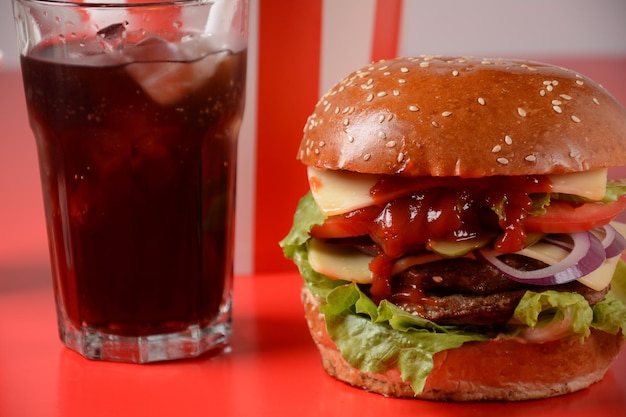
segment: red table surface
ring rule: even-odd
[[[234,333],[230,353],[191,360],[142,365],[90,361],[63,347],[57,337],[53,297],[48,266],[3,269],[0,289],[0,417],[32,416],[209,416],[367,416],[371,415],[468,416],[626,416],[626,354],[622,353],[602,381],[581,392],[550,399],[517,403],[484,403],[452,404],[389,398],[356,389],[331,378],[322,370],[316,348],[310,338],[299,299],[300,277],[294,273],[287,273],[237,277],[235,283]]]

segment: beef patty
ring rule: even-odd
[[[471,325],[491,325],[505,323],[511,318],[515,308],[527,290],[538,292],[552,290],[579,293],[592,305],[603,300],[608,290],[596,291],[576,281],[565,284],[550,286],[542,286],[525,284],[509,279],[496,269],[477,260],[469,258],[457,258],[414,266],[393,277],[391,282],[392,294],[388,300],[406,311],[440,324]],[[519,269],[526,270],[537,269],[546,266],[542,262],[515,255],[508,255],[502,258],[504,262]]]

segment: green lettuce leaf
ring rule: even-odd
[[[325,276],[313,270],[308,261],[308,245],[307,243],[310,238],[309,232],[314,225],[321,224],[325,221],[326,217],[321,213],[310,192],[300,199],[296,212],[294,216],[294,221],[291,229],[287,236],[279,243],[286,258],[293,260],[305,282],[312,294],[319,297],[326,298],[327,294],[333,289],[338,286],[345,285],[347,281],[332,280]]]
[[[384,301],[377,307],[353,282],[336,288],[330,292],[320,310],[324,314],[327,324],[327,330],[344,358],[353,366],[364,372],[385,374],[389,369],[399,369],[403,380],[410,382],[415,393],[422,391],[428,376],[434,367],[433,357],[437,352],[458,347],[466,342],[489,339],[484,334],[467,332],[460,328],[439,326],[429,321],[406,312],[391,303]]]
[[[593,312],[585,298],[579,294],[566,292],[560,292],[552,290],[542,292],[538,293],[533,291],[527,291],[520,301],[513,314],[510,324],[517,325],[521,325],[533,328],[538,327],[543,327],[562,322],[565,320],[570,320],[570,330],[574,335],[579,335],[582,339],[590,334],[590,329],[593,319]]]
[[[626,194],[626,179],[620,179],[618,180],[608,180],[604,198],[600,201],[606,203],[616,201],[620,197]]]
[[[611,288],[604,300],[593,307],[594,317],[592,327],[612,334],[616,334],[621,330],[624,337],[626,338],[626,263],[620,261],[611,282]]]
[[[298,248],[305,244],[310,238],[309,232],[314,225],[321,225],[327,218],[320,212],[318,207],[310,192],[309,192],[300,199],[294,215],[294,219],[291,230],[285,238],[278,243],[283,249],[284,256],[289,259],[294,259]]]

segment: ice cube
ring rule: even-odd
[[[105,51],[111,52],[122,49],[124,46],[126,35],[126,25],[128,25],[128,22],[121,22],[119,23],[112,24],[98,31],[97,35],[101,45]]]
[[[225,51],[212,53],[202,57],[208,50],[207,46],[195,41],[181,44],[175,44],[158,40],[152,40],[136,46],[133,52],[137,56],[133,58],[133,63],[128,65],[127,70],[133,78],[152,99],[162,105],[173,105],[202,85],[213,76],[220,62],[229,53]]]

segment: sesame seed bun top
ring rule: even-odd
[[[443,176],[478,177],[496,175],[522,175],[575,172],[621,165],[626,161],[626,109],[599,84],[574,71],[538,62],[498,59],[481,59],[462,57],[399,58],[375,63],[349,74],[321,98],[305,126],[298,157],[303,163],[321,168],[379,174],[396,174],[409,177],[432,175]]]

